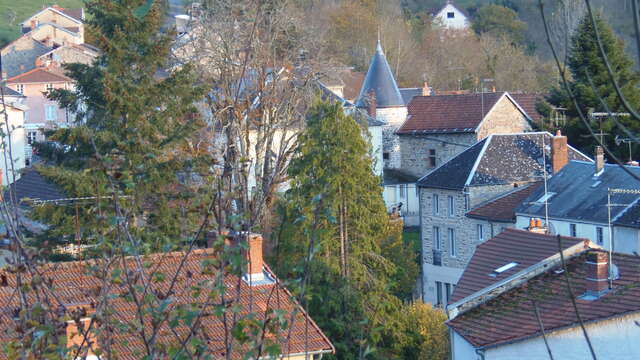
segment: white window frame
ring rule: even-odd
[[[27,144],[30,145],[31,145],[37,141],[37,133],[39,132],[30,130],[28,131],[27,132]]]
[[[434,248],[437,250],[441,250],[442,248],[441,238],[440,229],[438,226],[433,226],[432,230],[433,234]]]
[[[476,230],[477,230],[478,241],[481,242],[485,241],[484,240],[484,229],[483,224],[477,224]]]
[[[602,245],[604,242],[604,234],[603,227],[598,227],[600,226],[596,227],[596,237],[597,243],[598,245]]]
[[[45,86],[45,90],[47,91],[51,91],[55,89],[54,86],[55,85],[51,83],[47,83]]]
[[[21,94],[24,95],[24,84],[17,84],[16,87],[16,91]]]
[[[455,230],[452,228],[448,228],[449,251],[449,253],[451,257],[456,257],[457,253],[455,237]]]
[[[402,199],[406,199],[406,184],[400,184],[399,187],[399,197]]]
[[[438,281],[435,282],[436,292],[436,306],[438,306],[442,305],[442,298],[443,291],[442,286],[442,282]]]
[[[449,195],[448,198],[448,214],[450,217],[454,217],[455,215],[455,200],[453,196]]]
[[[569,232],[571,237],[577,237],[577,224],[573,223],[570,223],[569,228],[570,226]]]

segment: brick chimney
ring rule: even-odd
[[[560,130],[558,130],[555,136],[551,138],[552,166],[552,170],[554,174],[560,171],[568,162],[568,150],[567,137],[562,135]]]
[[[603,149],[600,145],[596,147],[595,156],[595,174],[599,174],[602,170],[603,172],[605,162],[604,161],[604,154]]]
[[[431,91],[429,87],[428,83],[425,79],[422,89],[422,96],[429,96],[431,95]]]
[[[267,279],[263,269],[264,265],[263,256],[263,239],[261,234],[250,233],[247,238],[248,246],[246,253],[247,260],[248,262],[245,276],[245,280],[250,283],[263,281]]]
[[[597,298],[609,289],[609,269],[608,254],[603,251],[593,251],[587,254],[586,265],[586,290],[583,296],[585,298],[590,298],[594,297]]]

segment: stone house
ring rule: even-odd
[[[400,169],[415,176],[422,177],[474,144],[492,134],[501,134],[522,133],[530,130],[530,117],[507,92],[465,94],[451,95],[415,96],[409,104],[407,119],[397,131],[400,147]]]
[[[82,44],[84,41],[84,22],[85,16],[83,8],[73,9],[67,9],[56,5],[44,8],[21,23],[23,33],[27,33],[33,31],[43,24],[52,24],[56,26],[56,28],[61,29],[78,34]]]
[[[596,148],[595,163],[588,161],[572,161],[557,174],[548,180],[546,193],[544,188],[537,188],[516,210],[517,218],[516,227],[525,228],[532,218],[548,219],[548,223],[544,225],[550,233],[587,238],[604,248],[623,253],[632,254],[640,251],[640,213],[637,208],[640,201],[640,183],[626,171],[628,171],[640,177],[640,167],[636,166],[621,167],[616,164],[605,164],[602,149]],[[609,199],[612,206],[608,207]]]
[[[478,220],[466,215],[469,210],[512,191],[517,187],[521,187],[543,179],[543,177],[558,171],[570,160],[579,160],[590,161],[587,157],[566,144],[566,137],[552,135],[546,132],[533,132],[519,134],[491,135],[459,154],[418,181],[420,210],[420,229],[422,244],[422,296],[424,301],[437,304],[437,284],[444,284],[446,289],[442,291],[452,290],[474,252],[476,247],[485,237],[478,234]],[[544,149],[550,143],[554,151],[550,154]]]

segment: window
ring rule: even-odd
[[[602,245],[603,243],[603,228],[601,227],[596,227],[597,243],[598,245]]]
[[[434,226],[433,229],[433,236],[434,248],[437,250],[441,250],[441,243],[440,230],[438,226]]]
[[[433,197],[433,215],[438,215],[439,211],[439,196],[436,194],[434,194]]]
[[[453,196],[448,196],[448,215],[450,216],[454,216],[455,212],[454,205],[455,205],[454,198]]]
[[[46,105],[45,108],[45,120],[52,121],[58,120],[57,119],[57,106],[55,105]]]
[[[448,230],[449,246],[449,250],[451,258],[456,256],[456,246],[454,229],[450,228]]]
[[[496,269],[490,274],[489,275],[493,277],[496,277],[501,274],[519,265],[519,263],[515,262],[511,262]]]
[[[442,283],[438,281],[436,281],[436,304],[437,306],[442,305]]]
[[[37,136],[37,132],[35,131],[28,131],[27,134],[27,142],[30,146],[31,145],[36,141]]]
[[[433,168],[436,167],[436,150],[434,149],[429,149],[429,157],[428,159],[429,163],[429,167]]]
[[[455,13],[453,12],[447,12],[447,18],[451,19],[455,17]]]
[[[22,84],[17,84],[16,87],[16,91],[21,94],[24,94],[24,85]]]
[[[406,196],[406,184],[400,184],[399,187],[400,198],[404,199]]]
[[[577,236],[577,233],[576,224],[570,224],[570,236],[575,237]]]
[[[51,83],[47,84],[46,85],[46,91],[52,91],[54,88],[53,84],[49,84]]]
[[[384,152],[383,155],[383,160],[388,160],[389,158],[389,154],[388,152]]]
[[[478,241],[481,242],[484,240],[484,232],[483,225],[481,224],[477,224],[477,231]]]
[[[448,304],[450,300],[451,290],[451,284],[447,283],[445,283],[445,289],[446,303]]]

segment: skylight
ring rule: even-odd
[[[550,198],[556,194],[557,193],[552,192],[548,192],[545,194],[536,201],[534,202],[539,203],[544,203],[550,199]]]
[[[495,269],[490,275],[494,277],[503,273],[519,265],[517,262],[512,262]]]

